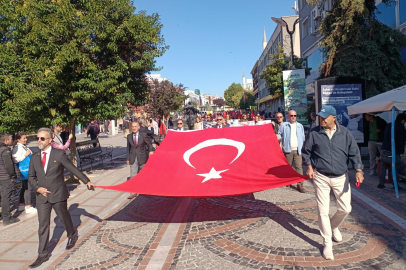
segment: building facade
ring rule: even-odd
[[[283,111],[284,105],[283,96],[271,96],[265,80],[259,77],[271,62],[269,55],[275,53],[277,48],[279,45],[283,47],[285,56],[290,59],[291,53],[290,37],[285,27],[277,25],[270,39],[267,41],[265,32],[264,30],[263,43],[263,51],[260,57],[255,64],[252,72],[256,71],[254,77],[257,81],[256,85],[257,89],[256,91],[253,82],[254,92],[257,91],[257,99],[259,110],[264,110],[268,112]],[[301,53],[300,40],[300,34],[298,30],[298,25],[296,25],[296,30],[293,35],[293,54],[300,57]],[[288,25],[291,31],[293,28],[294,23],[298,18],[297,14],[293,16],[283,16],[282,18]]]

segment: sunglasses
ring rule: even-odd
[[[297,117],[297,115],[289,115],[289,117]]]
[[[222,119],[217,119],[217,121],[222,121]]]
[[[48,138],[42,137],[37,137],[37,141],[42,140],[40,141],[44,141]]]
[[[177,123],[177,125],[183,125],[183,123]]]
[[[276,117],[279,118],[284,118],[282,117]]]

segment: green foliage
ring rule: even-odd
[[[161,56],[167,49],[160,32],[162,27],[158,15],[147,16],[144,12],[137,13],[130,0],[73,0],[69,1],[51,0],[2,0],[0,4],[1,15],[0,20],[0,107],[0,132],[27,130],[54,123],[66,123],[74,121],[83,121],[90,118],[108,119],[122,116],[127,108],[127,103],[142,105],[148,96],[148,88],[144,75],[155,69],[155,58]]]
[[[225,100],[224,100],[220,98],[213,100],[213,104],[219,107],[225,106],[226,104]]]
[[[242,95],[240,100],[239,107],[241,109],[251,108],[249,107],[251,106],[256,106],[255,100],[256,100],[255,96],[253,91],[245,91],[246,98],[245,103]]]
[[[150,96],[149,97],[148,112],[161,119],[165,117],[166,119],[170,114],[171,112],[176,111],[183,105],[185,100],[186,96],[183,94],[184,90],[182,85],[176,86],[168,80],[164,80],[160,82],[157,80],[153,80],[151,84]]]
[[[322,77],[339,76],[349,76],[365,79],[368,97],[400,86],[406,84],[406,67],[401,63],[400,52],[401,48],[406,47],[406,36],[402,35],[399,31],[391,28],[379,22],[376,18],[377,9],[374,0],[339,0],[334,3],[333,8],[320,26],[320,32],[324,37],[320,44],[324,51],[325,56],[327,60],[323,63],[323,67]],[[395,4],[395,0],[382,0],[384,4],[391,5]],[[312,0],[313,4],[320,1]]]
[[[270,95],[274,96],[275,95],[283,95],[284,92],[283,87],[283,75],[282,71],[289,69],[291,61],[288,61],[285,56],[283,46],[277,46],[275,54],[270,54],[269,56],[271,60],[271,64],[267,66],[260,77],[262,79],[266,79],[266,84],[269,90]],[[306,59],[298,58],[294,57],[295,68],[302,70],[303,64]],[[306,76],[310,74],[310,68],[305,68],[305,72]]]
[[[242,96],[243,88],[241,85],[241,84],[232,83],[225,91],[224,93],[224,97],[228,106],[234,107],[238,107],[240,102],[239,102]],[[239,94],[239,98],[237,97],[234,96]]]

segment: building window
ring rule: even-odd
[[[309,34],[309,30],[308,19],[305,19],[302,24],[302,38],[303,38]]]
[[[318,49],[309,56],[308,55],[307,62],[307,67],[310,68],[311,68],[311,72],[313,72],[320,68],[321,65],[323,61],[323,55],[320,49]]]
[[[390,4],[392,5],[388,6],[383,3],[382,3],[377,6],[378,13],[377,11],[377,19],[381,22],[392,28],[396,28],[396,5],[394,4]]]

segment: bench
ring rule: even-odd
[[[112,162],[112,154],[113,146],[111,145],[106,146],[102,148],[100,145],[98,138],[94,140],[89,140],[76,143],[76,147],[78,156],[79,157],[78,161],[80,166],[81,171],[82,169],[82,164],[89,163],[90,163],[91,167],[91,171],[93,168],[92,166],[94,161],[101,161],[103,165],[103,160],[109,157],[111,157],[110,158]]]

